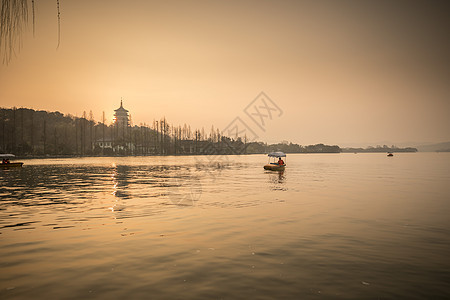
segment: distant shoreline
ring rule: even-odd
[[[405,153],[418,152],[418,149],[413,147],[401,148],[391,147],[393,148],[387,147],[375,147],[377,148],[371,147],[367,147],[369,148],[342,148],[342,152],[345,153]]]
[[[87,155],[83,156],[77,155],[68,155],[56,156],[52,155],[42,156],[16,156],[13,160],[30,159],[55,159],[78,158],[114,158],[137,157],[178,157],[201,156],[215,156],[211,154],[171,154],[167,155],[153,154],[147,155],[91,155]],[[286,154],[349,154],[354,153],[356,154],[361,153],[380,154],[384,154],[388,152],[368,152],[370,151],[360,152],[343,151],[341,152],[294,152],[292,153],[286,152]],[[229,156],[252,155],[267,155],[267,153],[243,153],[239,154],[228,154],[214,155],[217,156]],[[446,152],[450,152],[450,151],[400,151],[396,152],[392,152],[393,153],[414,153],[421,152],[419,153]]]

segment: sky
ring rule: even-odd
[[[237,122],[258,140],[270,143],[288,141],[303,145],[321,143],[344,146],[391,145],[410,145],[450,141],[450,22],[446,1],[324,1],[236,1],[60,0],[61,23],[59,48],[56,0],[38,0],[35,5],[35,35],[31,22],[21,36],[21,46],[8,64],[0,65],[0,107],[22,107],[59,112],[80,116],[91,111],[99,122],[103,111],[110,122],[122,99],[125,108],[129,110],[134,124],[149,123],[164,117],[173,125],[190,124],[192,128],[204,128],[208,133],[212,125],[221,130],[232,128]]]

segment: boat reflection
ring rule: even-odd
[[[278,171],[274,172],[267,172],[267,173],[269,177],[270,188],[273,190],[278,190],[285,191],[287,190],[286,181],[286,176],[285,171]]]

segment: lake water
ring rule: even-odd
[[[282,173],[262,170],[267,160],[264,155],[209,157],[138,157],[24,160],[24,167],[0,171],[0,299],[126,299],[340,299],[425,299],[450,298],[450,153],[396,153],[393,158],[382,154],[288,154],[286,171]]]

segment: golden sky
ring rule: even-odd
[[[36,21],[34,38],[31,24],[22,37],[22,47],[8,65],[0,65],[0,107],[27,107],[78,115],[91,110],[99,121],[104,110],[109,121],[123,96],[125,108],[129,110],[134,124],[149,123],[164,116],[173,124],[189,124],[193,127],[203,127],[208,133],[211,125],[223,129],[238,116],[258,135],[258,139],[270,142],[286,140],[301,144],[323,143],[345,145],[416,142],[450,142],[450,43],[448,10],[445,1],[218,1],[79,0],[75,1],[61,0],[61,43],[57,50],[57,32],[56,5],[54,0],[36,0]],[[267,121],[263,130],[250,120],[244,110],[263,90],[283,112]]]

